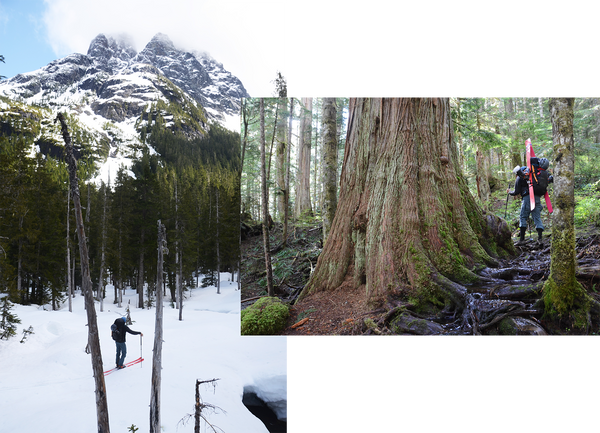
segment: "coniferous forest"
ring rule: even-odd
[[[191,285],[193,279],[203,278],[206,285],[217,285],[217,272],[237,272],[239,257],[239,194],[240,136],[214,123],[202,137],[191,138],[166,128],[160,117],[151,125],[143,128],[141,136],[147,146],[140,146],[130,168],[122,167],[105,181],[93,182],[103,156],[108,154],[108,143],[91,140],[72,116],[68,116],[74,141],[92,280],[96,299],[118,304],[122,288],[137,290],[139,307],[151,306],[155,296],[157,256],[157,219],[165,225],[169,253],[165,257],[165,288],[169,299],[176,303],[176,281]],[[15,123],[7,109],[0,126],[0,292],[8,293],[10,302],[26,304],[51,304],[53,309],[66,302],[81,282],[79,255],[72,200],[69,194],[69,177],[62,153],[63,144],[57,139],[39,135],[40,124],[52,122],[46,110],[32,111],[23,111]],[[106,283],[114,284],[114,293],[105,293]]]
[[[579,97],[568,101],[566,117],[552,111],[554,98],[388,98],[270,98],[244,100],[242,112],[242,144],[243,166],[241,181],[242,222],[242,298],[244,307],[267,295],[278,298],[290,306],[290,315],[279,334],[472,333],[598,333],[597,267],[600,218],[600,99]],[[549,173],[557,180],[548,189],[555,211],[551,216],[542,197],[543,230],[538,232],[530,215],[525,240],[519,244],[521,198],[507,195],[515,186],[515,168],[526,166],[526,139],[530,139],[536,156],[550,161]],[[556,271],[551,266],[570,261],[552,251],[563,241],[557,216],[567,215],[574,228],[572,251],[577,260],[568,295],[559,295],[546,283]],[[573,144],[565,147],[573,158],[573,168],[565,169],[561,118],[570,125]],[[562,212],[571,200],[562,198],[566,180],[572,180],[572,211]],[[526,330],[502,327],[506,319],[527,320]],[[501,311],[488,302],[489,291],[502,298]],[[523,295],[506,294],[520,284]],[[485,286],[502,280],[504,296],[499,288]],[[261,175],[265,178],[266,194],[261,189]],[[332,207],[337,210],[334,218],[328,211]],[[260,236],[267,227],[268,240]],[[421,330],[408,324],[420,322]]]

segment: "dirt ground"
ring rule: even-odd
[[[276,294],[285,302],[290,303],[290,315],[287,326],[281,335],[345,335],[360,334],[364,317],[377,318],[386,313],[368,305],[364,286],[350,290],[345,283],[334,292],[318,293],[307,297],[297,304],[292,303],[308,280],[315,266],[322,247],[320,225],[296,227],[290,231],[287,248],[281,248],[281,226],[275,225],[271,233],[271,249],[273,253],[274,284],[279,289]],[[261,296],[266,296],[266,282],[262,240],[262,234],[249,237],[242,241],[243,266],[242,271],[242,308],[245,308]],[[600,298],[600,277],[593,277],[599,275],[600,257],[600,232],[596,227],[585,231],[579,231],[577,241],[577,255],[580,266],[579,280],[589,293],[596,298]],[[539,271],[544,273],[546,278],[549,270],[550,250],[549,230],[542,247],[536,246],[533,241],[520,249],[521,256],[510,261],[521,260],[526,261],[535,256],[547,257],[547,262]]]

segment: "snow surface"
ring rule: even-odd
[[[267,432],[266,426],[241,403],[244,389],[255,391],[264,401],[272,401],[281,419],[286,418],[286,405],[280,402],[287,400],[286,342],[285,337],[240,337],[240,293],[235,283],[226,280],[230,274],[221,274],[221,295],[213,287],[193,289],[184,303],[183,321],[178,321],[178,311],[170,307],[170,295],[164,302],[161,408],[162,431],[184,433],[194,431],[193,417],[185,424],[179,422],[194,410],[196,380],[220,379],[215,387],[200,385],[202,402],[220,407],[225,412],[207,413],[210,422],[227,432]],[[13,311],[20,319],[18,335],[0,343],[0,431],[4,433],[39,431],[73,433],[97,431],[94,383],[90,356],[84,352],[87,341],[87,318],[83,305],[83,297],[78,293],[74,298],[72,314],[66,303],[57,311],[49,311],[49,307],[15,305]],[[143,332],[144,336],[128,335],[126,362],[136,359],[143,353],[144,362],[105,376],[111,432],[126,432],[133,423],[142,432],[149,431],[149,414],[155,310],[130,307],[132,322],[130,329]],[[112,303],[113,286],[108,286],[103,313],[96,304],[104,371],[115,366],[115,345],[110,335],[110,326],[115,319],[125,314],[127,299],[135,306],[136,295],[133,290],[126,290],[122,309]],[[32,325],[35,332],[21,345],[22,330]]]

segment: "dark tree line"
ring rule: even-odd
[[[172,253],[165,256],[165,287],[176,302],[176,272],[180,273],[180,281],[191,284],[199,273],[204,275],[206,284],[216,283],[216,270],[233,272],[237,269],[239,257],[239,135],[213,124],[205,138],[190,139],[157,126],[143,136],[152,152],[144,148],[129,170],[122,168],[111,176],[109,183],[97,185],[90,182],[90,162],[81,164],[79,177],[82,203],[89,248],[91,275],[96,296],[117,302],[120,288],[130,286],[138,291],[140,306],[151,305],[156,286],[156,223],[159,218],[165,224]],[[76,287],[81,284],[79,256],[76,252],[75,224],[71,201],[68,195],[68,177],[65,162],[59,157],[46,156],[34,152],[35,134],[24,127],[20,130],[6,127],[0,133],[0,292],[7,292],[13,302],[42,304],[50,302],[55,309],[65,300],[68,292],[67,275],[71,272]],[[105,293],[107,283],[114,283],[114,293]],[[70,232],[67,237],[67,214],[70,218]],[[67,244],[71,248],[69,261],[67,255]],[[68,202],[72,209],[67,213]]]

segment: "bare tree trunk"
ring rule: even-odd
[[[182,275],[181,271],[182,251],[179,238],[180,236],[178,207],[178,188],[177,179],[175,176],[174,180],[175,184],[175,205],[176,219],[175,223],[176,241],[175,261],[176,273],[176,306],[179,311],[179,320],[182,321]]]
[[[267,277],[267,292],[269,296],[274,296],[272,266],[271,261],[269,239],[269,224],[268,201],[268,195],[266,171],[266,148],[265,139],[264,116],[264,98],[260,98],[260,125],[261,145],[261,173],[262,195],[263,221],[263,246],[265,258],[265,262]]]
[[[286,141],[287,136],[286,119],[283,113],[280,114],[277,129],[276,163],[276,170],[277,192],[275,196],[276,200],[278,217],[279,221],[285,219],[285,159],[288,145]],[[286,98],[278,98],[278,106],[286,107]]]
[[[165,227],[158,219],[158,249],[156,301],[156,311],[155,334],[153,352],[152,377],[152,382],[150,406],[150,433],[160,433],[161,429],[160,410],[161,379],[162,357],[163,329],[163,257],[167,250],[167,245]]]
[[[221,266],[220,257],[220,250],[219,227],[219,222],[220,224],[219,217],[220,212],[219,205],[219,191],[218,186],[215,188],[216,192],[216,244],[217,266],[217,294],[220,294],[220,270]]]
[[[67,284],[68,302],[69,312],[72,312],[72,298],[73,294],[72,287],[71,275],[70,264],[71,263],[70,256],[70,203],[70,196],[71,198],[70,187],[67,193],[68,197],[67,215],[66,226],[66,238],[67,254],[66,258],[67,266]]]
[[[96,387],[95,391],[98,426],[98,433],[110,433],[108,409],[101,351],[92,288],[89,265],[89,258],[86,241],[83,218],[82,216],[76,163],[66,122],[63,116],[60,112],[57,117],[61,124],[62,133],[65,145],[70,176],[70,182],[74,204],[80,253],[82,278],[82,289],[84,294],[88,323],[88,345],[91,349],[93,373]]]
[[[323,209],[323,242],[325,243],[331,227],[337,206],[337,132],[336,123],[337,115],[335,98],[324,98],[323,103],[322,129],[323,137],[323,184],[324,188]]]
[[[554,98],[549,101],[553,133],[553,152],[555,156],[554,179],[554,211],[552,215],[552,237],[550,275],[544,284],[543,290],[545,305],[547,312],[572,320],[574,326],[582,328],[589,325],[588,318],[590,299],[581,285],[576,278],[576,261],[574,219],[575,200],[574,195],[574,165],[573,108],[574,98]]]
[[[142,227],[140,246],[140,251],[138,273],[138,285],[137,289],[138,293],[138,308],[144,308],[144,292],[143,294],[144,286],[144,230]]]
[[[282,242],[285,247],[287,244],[288,230],[289,212],[290,190],[290,168],[292,127],[293,117],[294,98],[290,98],[290,108],[288,122],[286,156],[285,180],[284,201],[284,215],[283,238]]]
[[[310,168],[311,146],[311,140],[312,130],[311,126],[312,120],[312,98],[302,98],[302,109],[299,150],[298,155],[298,170],[296,194],[295,209],[295,218],[299,218],[304,213],[312,214],[312,208],[310,196]]]
[[[485,208],[490,197],[489,174],[489,159],[488,152],[484,147],[482,138],[476,138],[476,165],[477,169],[476,176],[476,180],[479,200]],[[481,108],[478,102],[477,109],[477,116],[476,120],[477,130],[480,131],[481,127],[481,123],[480,112]]]
[[[118,307],[121,308],[123,289],[123,268],[122,245],[122,216],[120,213],[119,218],[120,222],[119,223],[119,231],[118,254],[118,263],[119,271],[118,284],[117,303],[116,301]]]
[[[107,186],[102,182],[103,190],[104,188],[103,206],[102,229],[101,261],[100,268],[100,272],[98,286],[98,294],[100,302],[100,311],[103,312],[104,286],[105,288],[104,281],[105,259],[106,237],[106,219],[107,197],[106,190]]]

